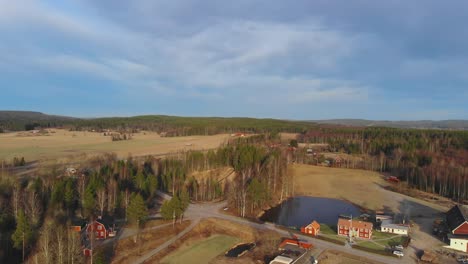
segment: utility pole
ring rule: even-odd
[[[90,220],[91,226],[90,243],[90,247],[91,251],[90,255],[91,261],[90,259],[90,264],[93,264],[93,257],[94,253],[93,248],[94,232],[94,223],[93,216],[91,216]]]
[[[141,249],[140,234],[141,229],[140,228],[140,219],[137,219],[137,226],[138,230],[137,234],[138,250],[138,255],[141,255]]]
[[[23,229],[22,236],[22,261],[24,264],[25,254],[25,236],[24,231]]]

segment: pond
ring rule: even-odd
[[[361,214],[359,208],[348,202],[336,199],[315,197],[301,196],[297,196],[284,201],[279,205],[264,212],[260,219],[262,221],[272,222],[287,227],[293,227],[298,229],[309,224],[314,220],[320,223],[331,225],[336,225],[338,220],[339,215],[353,216],[358,216]]]
[[[237,257],[242,256],[245,252],[250,250],[255,247],[255,243],[243,243],[245,244],[240,244],[230,249],[225,255],[227,257]]]

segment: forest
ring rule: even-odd
[[[333,164],[334,166],[350,168],[358,168],[383,172],[397,176],[411,187],[445,196],[461,202],[468,200],[468,131],[425,130],[384,128],[351,128],[341,127],[327,128],[323,127],[310,130],[298,136],[298,141],[304,143],[329,143],[329,152],[339,152],[349,154],[342,162]],[[300,161],[307,163],[314,162],[304,151],[298,153]]]
[[[10,131],[31,130],[37,128],[61,127],[73,130],[88,130],[103,131],[107,129],[115,130],[125,132],[134,132],[141,130],[163,132],[168,136],[210,135],[222,133],[233,133],[237,132],[252,133],[291,132],[297,133],[302,132],[316,125],[314,123],[303,121],[292,121],[273,119],[239,118],[203,117],[185,117],[154,115],[127,117],[91,118],[87,119],[83,118],[73,118],[52,116],[31,112],[8,112],[7,114],[0,112],[0,132]]]
[[[160,190],[174,195],[172,200],[164,202],[161,208],[162,216],[167,219],[181,219],[189,201],[208,201],[226,198],[231,207],[236,209],[239,216],[246,217],[254,216],[257,210],[284,197],[291,195],[292,183],[286,173],[288,152],[283,149],[269,147],[271,143],[279,140],[278,135],[270,134],[235,139],[218,149],[206,152],[196,151],[181,152],[162,159],[149,156],[142,158],[129,157],[125,160],[117,159],[115,155],[109,154],[90,159],[77,175],[71,176],[56,168],[45,171],[34,177],[13,178],[2,171],[0,182],[0,263],[18,263],[24,261],[43,263],[81,263],[85,261],[81,250],[82,238],[69,227],[78,220],[90,221],[99,217],[110,217],[114,219],[125,219],[127,224],[141,227],[151,210],[157,209],[156,191]],[[202,171],[226,166],[231,167],[235,174],[234,180],[221,182],[214,178],[200,180],[190,175],[195,171]],[[101,256],[93,263],[98,263],[102,256],[97,249],[94,257]]]

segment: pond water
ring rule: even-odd
[[[279,205],[268,210],[260,217],[260,221],[266,221],[275,223],[282,226],[300,228],[309,224],[314,220],[320,223],[332,225],[336,225],[338,220],[339,215],[353,216],[358,216],[361,214],[359,208],[348,202],[336,199],[315,197],[299,196],[284,201]]]
[[[227,257],[238,257],[244,253],[245,252],[255,247],[255,243],[247,243],[243,244],[240,244],[230,249],[225,255]]]

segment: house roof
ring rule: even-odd
[[[371,229],[373,228],[373,224],[371,222],[359,221],[353,221],[349,219],[339,218],[338,222],[338,226],[346,226],[350,227],[352,225],[353,228],[364,229]]]
[[[316,221],[314,220],[313,222],[306,227],[307,228],[312,227],[310,228],[318,229],[320,228],[320,224]]]
[[[381,226],[382,227],[395,229],[404,230],[409,230],[409,227],[406,225],[404,225],[394,224],[392,220],[383,220]]]
[[[457,205],[453,207],[446,213],[447,223],[449,227],[452,232],[462,224],[466,221],[468,221],[468,206],[464,205]]]

